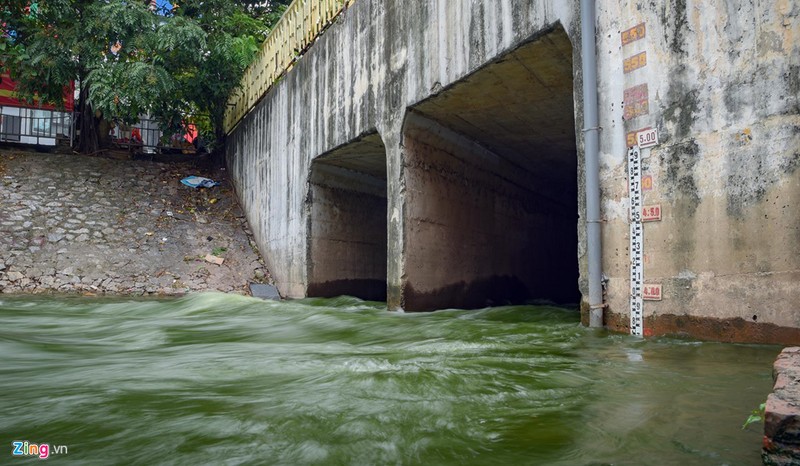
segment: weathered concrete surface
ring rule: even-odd
[[[762,456],[765,465],[785,466],[800,464],[800,347],[790,347],[783,350],[774,363],[773,377],[775,381],[773,391],[768,397],[765,408],[764,423],[764,442]]]
[[[476,305],[496,291],[492,276],[515,278],[517,266],[496,266],[484,252],[504,242],[497,255],[518,255],[566,277],[562,264],[578,262],[580,293],[586,295],[584,218],[574,219],[573,248],[543,260],[529,243],[491,237],[479,228],[475,236],[463,235],[464,223],[454,221],[429,238],[449,247],[428,257],[419,249],[430,246],[413,223],[427,208],[449,213],[485,211],[489,197],[439,196],[432,177],[425,192],[411,189],[427,158],[416,153],[413,138],[405,140],[405,125],[412,113],[420,114],[483,149],[458,154],[470,164],[480,167],[478,152],[519,164],[515,180],[500,180],[492,187],[501,192],[514,184],[537,187],[545,197],[568,201],[583,216],[582,111],[578,2],[554,0],[478,0],[469,5],[450,1],[359,0],[316,42],[295,67],[231,133],[228,155],[232,175],[258,242],[283,293],[290,296],[306,296],[315,272],[311,233],[317,212],[313,204],[312,161],[376,131],[385,146],[387,221],[387,299],[391,308],[407,306],[419,285],[426,296],[437,296],[437,290],[455,290],[424,306]],[[645,204],[662,204],[663,220],[645,225],[645,281],[663,286],[663,300],[644,303],[648,334],[680,332],[715,338],[713,328],[725,327],[724,339],[744,342],[761,333],[764,341],[797,342],[800,314],[800,208],[800,103],[800,2],[781,0],[767,6],[752,0],[703,2],[662,0],[629,2],[598,2],[598,64],[600,105],[603,236],[603,270],[606,277],[607,325],[627,332],[629,300],[628,189],[625,173],[626,133],[646,127],[658,128],[661,145],[644,151],[645,174],[653,177],[653,190],[645,192]],[[647,94],[640,105],[624,101],[626,88],[647,84]],[[621,32],[644,23],[645,37],[622,45]],[[646,51],[646,66],[625,71],[624,60]],[[483,290],[466,304],[453,300],[474,285]],[[572,181],[560,172],[572,145]],[[509,237],[536,236],[524,222]],[[458,182],[470,184],[477,172],[457,174]],[[546,84],[555,77],[573,91]],[[452,254],[460,246],[470,254]],[[531,274],[522,283],[540,281]],[[414,256],[429,261],[422,268]],[[549,145],[563,150],[542,150]]]
[[[223,178],[223,185],[209,190],[194,190],[179,183],[181,178],[198,172],[189,166],[114,160],[83,156],[4,151],[0,152],[0,293],[48,293],[52,292],[98,294],[170,295],[207,290],[246,293],[249,281],[268,281],[268,275],[246,232],[246,223],[234,195]],[[225,261],[220,265],[209,263],[202,258],[215,252]]]
[[[798,344],[800,333],[786,330],[800,328],[800,230],[800,73],[800,3],[782,0],[766,6],[754,1],[721,2],[660,2],[638,9],[634,1],[620,7],[602,6],[602,21],[611,32],[599,35],[599,56],[616,57],[600,66],[603,139],[604,240],[604,273],[610,278],[607,295],[613,328],[627,331],[628,266],[626,225],[627,187],[624,181],[625,131],[651,126],[659,128],[661,145],[644,151],[646,173],[653,176],[654,190],[645,193],[645,204],[661,203],[663,221],[645,224],[645,282],[663,284],[663,301],[644,303],[649,334],[671,333],[679,322],[688,333],[715,339],[715,322],[749,322],[730,328],[723,338],[735,341],[753,341],[754,333],[761,333],[757,340]],[[622,89],[642,82],[649,85],[650,113],[625,122],[619,103],[623,100]],[[614,28],[625,29],[641,22],[647,24],[646,38],[623,47]],[[648,66],[625,75],[621,59],[642,50],[648,53]]]
[[[406,228],[409,191],[406,185],[407,152],[403,140],[403,127],[409,108],[421,104],[418,112],[440,120],[447,126],[453,119],[439,119],[436,109],[422,103],[432,95],[449,88],[476,70],[520,46],[557,29],[574,31],[577,5],[558,2],[481,1],[467,8],[457,2],[358,1],[317,42],[295,67],[234,130],[229,140],[228,159],[234,180],[258,242],[282,291],[289,296],[304,296],[310,291],[316,258],[310,256],[308,225],[313,225],[317,210],[306,202],[317,183],[311,178],[311,160],[376,131],[384,142],[386,163],[388,239],[387,290],[390,307],[402,307],[410,290],[408,283],[419,271],[406,265],[406,243],[414,230]],[[534,124],[552,122],[558,115],[558,130],[566,132],[572,167],[566,189],[577,199],[578,179],[572,87],[568,84],[564,111],[547,112],[556,103],[544,88],[540,90],[541,107],[536,113],[519,106],[525,116],[513,124],[534,132]],[[505,122],[501,121],[504,103],[487,94],[482,101],[490,105],[496,121],[494,128],[481,128],[483,135],[490,135]],[[557,51],[559,59],[566,60],[567,82],[572,80],[571,64],[578,55],[566,39]],[[569,214],[572,218],[570,237],[577,237],[577,208],[573,205]],[[575,269],[579,253],[573,243],[566,259]],[[499,87],[500,92],[527,102],[536,99]],[[437,287],[458,284],[464,277],[446,277]],[[445,104],[445,108],[467,108],[454,101],[465,96],[457,96]],[[526,80],[536,81],[536,74],[517,66]],[[573,271],[570,286],[577,297],[577,273]],[[441,263],[436,268],[456,270],[460,264]],[[479,100],[474,92],[485,92],[479,85],[465,98]],[[473,117],[484,110],[478,105],[472,107]],[[494,217],[490,214],[481,220],[491,225]],[[530,89],[518,81],[514,90]],[[443,307],[449,303],[442,298],[434,305]],[[527,138],[517,138],[517,146],[524,145]],[[493,246],[487,242],[480,247],[486,251]],[[467,130],[462,126],[453,129],[457,133]],[[475,206],[476,215],[486,214]]]

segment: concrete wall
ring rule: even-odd
[[[646,329],[652,334],[680,331],[714,339],[787,342],[800,340],[800,209],[800,119],[798,109],[800,86],[800,5],[797,0],[753,1],[633,0],[620,2],[598,2],[597,46],[600,102],[603,233],[608,326],[625,332],[628,318],[628,191],[625,174],[626,133],[646,127],[657,127],[662,144],[645,151],[645,174],[653,177],[653,190],[645,193],[645,204],[661,204],[663,220],[645,225],[645,281],[663,286],[663,300],[645,302]],[[554,0],[478,0],[468,3],[448,1],[359,0],[316,42],[295,67],[236,127],[229,138],[228,162],[248,218],[281,292],[286,296],[305,296],[309,283],[309,227],[313,218],[311,168],[312,160],[376,130],[385,145],[387,169],[388,306],[401,306],[408,292],[407,285],[427,282],[413,263],[409,221],[428,199],[412,199],[407,170],[419,153],[403,144],[403,126],[410,110],[472,78],[480,70],[530,42],[562,29],[572,46],[574,127],[580,135],[582,116],[578,2]],[[586,294],[583,224],[579,218],[575,250],[581,269],[580,290]],[[648,92],[638,106],[625,101],[626,89],[646,83]],[[646,66],[625,73],[624,60],[646,51]],[[623,45],[622,33],[644,23],[645,37]],[[583,184],[582,143],[577,137],[577,187]],[[454,121],[435,119],[447,129],[470,138]],[[554,66],[551,59],[534,55],[529,59],[547,69]],[[578,190],[578,214],[582,216],[583,196]]]
[[[707,338],[728,340],[797,342],[800,335],[776,327],[800,327],[800,172],[800,106],[800,4],[795,1],[756,2],[742,1],[662,1],[647,5],[631,2],[612,5],[604,3],[600,10],[601,32],[598,37],[602,140],[603,214],[608,223],[604,227],[604,271],[610,278],[608,292],[610,326],[624,331],[627,327],[627,187],[624,181],[626,132],[649,126],[658,128],[661,145],[643,151],[646,173],[653,177],[654,189],[645,193],[645,204],[662,204],[663,221],[645,224],[645,282],[663,285],[663,300],[645,302],[645,325],[652,333],[685,332]],[[649,114],[624,120],[624,88],[647,83],[649,89]],[[646,24],[646,38],[622,46],[619,32],[640,23]],[[623,68],[623,59],[646,50],[647,66],[626,74]]]

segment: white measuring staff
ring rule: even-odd
[[[630,326],[631,335],[643,336],[643,233],[642,214],[641,159],[639,146],[634,146],[628,150],[628,175],[630,202],[630,246],[629,250],[631,263],[630,286],[631,303]]]

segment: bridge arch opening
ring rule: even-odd
[[[354,296],[367,300],[386,301],[387,269],[387,194],[386,149],[378,132],[373,132],[319,157],[312,162],[308,202],[309,206],[308,281],[307,295],[317,297]]]
[[[403,131],[404,177],[406,186],[405,257],[405,279],[401,304],[406,311],[424,311],[450,307],[473,308],[540,300],[577,305],[580,299],[578,257],[578,214],[579,210],[578,165],[574,104],[573,49],[566,32],[559,26],[509,52],[441,92],[409,109]]]

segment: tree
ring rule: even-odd
[[[200,114],[208,115],[211,137],[217,149],[222,149],[224,142],[224,131],[223,122],[229,96],[237,88],[246,68],[256,56],[259,44],[264,41],[292,0],[275,0],[268,2],[257,0],[186,0],[172,12],[175,18],[191,19],[206,33],[207,41],[201,60],[193,72],[180,74],[180,86],[185,100],[193,103]]]
[[[91,107],[86,98],[85,79],[89,71],[100,61],[101,39],[90,33],[102,25],[101,8],[103,4],[90,1],[53,0],[40,7],[36,2],[29,5],[23,1],[16,1],[7,6],[4,12],[4,23],[8,32],[6,39],[8,52],[3,63],[18,84],[17,91],[20,98],[30,101],[36,96],[43,101],[58,104],[62,101],[63,87],[76,79],[82,86],[78,107],[80,114],[81,137],[79,141],[79,148],[85,152],[94,152],[98,146],[96,123]]]
[[[248,15],[258,20],[271,27],[275,25],[293,0],[274,0],[267,2],[260,0],[240,0],[241,5],[243,6]]]
[[[216,148],[221,148],[224,140],[223,120],[228,98],[233,90],[237,87],[246,68],[252,61],[258,51],[258,46],[266,37],[269,31],[268,25],[247,14],[243,5],[224,0],[186,0],[174,13],[176,19],[185,19],[194,21],[206,34],[207,42],[200,61],[192,71],[179,75],[179,85],[183,99],[195,105],[198,112],[209,117]]]
[[[177,132],[186,114],[193,112],[192,102],[187,100],[181,84],[185,76],[193,74],[203,59],[207,35],[193,20],[181,17],[169,18],[154,14],[145,3],[127,4],[117,1],[107,2],[106,7],[114,19],[107,22],[104,30],[98,31],[99,35],[106,38],[106,49],[102,52],[103,58],[86,76],[88,99],[94,110],[111,117],[130,123],[135,121],[143,114],[149,114],[160,121],[164,130]]]
[[[1,14],[8,34],[0,42],[0,53],[4,53],[4,63],[18,84],[20,97],[60,103],[64,86],[75,80],[81,85],[78,105],[80,134],[76,149],[86,154],[101,148],[97,127],[101,117],[133,121],[146,112],[160,120],[165,128],[177,129],[185,120],[187,114],[199,114],[207,117],[207,128],[220,148],[224,138],[222,123],[228,97],[238,84],[245,69],[255,56],[259,45],[290,0],[280,0],[267,3],[250,0],[188,0],[175,7],[168,5],[154,10],[150,1],[100,0],[49,0],[40,4],[21,0],[9,0]]]

